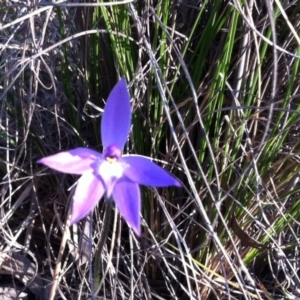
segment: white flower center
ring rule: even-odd
[[[107,160],[102,160],[98,168],[98,173],[102,179],[105,187],[107,198],[111,197],[112,192],[115,185],[118,180],[122,177],[123,173],[123,168],[122,163],[118,162],[117,160],[115,161],[111,159],[109,160],[105,159]]]
[[[106,160],[104,160],[100,165],[98,170],[99,174],[103,177],[104,181],[111,180],[114,178],[117,179],[121,178],[123,173],[123,169],[121,164],[117,162],[118,161],[113,162]]]

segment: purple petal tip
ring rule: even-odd
[[[101,124],[101,132],[102,142],[105,149],[114,143],[119,149],[123,149],[130,129],[131,121],[131,111],[130,96],[128,91],[126,82],[123,77],[114,87],[110,93],[106,103],[102,117]]]
[[[180,183],[178,180],[175,180],[175,184],[173,184],[177,187],[181,187],[180,188],[182,187],[181,181]]]

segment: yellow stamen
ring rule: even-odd
[[[117,161],[118,160],[114,157],[106,157],[106,159],[109,163],[113,163]]]

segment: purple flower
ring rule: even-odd
[[[140,212],[141,206],[139,184],[156,187],[175,186],[181,187],[179,181],[153,162],[148,157],[137,155],[122,155],[122,150],[126,142],[130,128],[131,122],[131,113],[130,98],[125,79],[121,79],[112,90],[109,96],[102,116],[101,125],[101,133],[104,152],[100,153],[87,148],[78,148],[42,158],[37,162],[43,164],[51,168],[64,173],[81,175],[77,185],[73,199],[71,222],[72,225],[85,217],[88,213],[94,209],[98,202],[103,196],[107,199],[113,198],[120,213],[125,220],[139,236],[140,234]]]

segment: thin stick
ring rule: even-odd
[[[94,287],[95,291],[99,291],[100,278],[101,256],[104,245],[108,235],[109,227],[109,226],[111,222],[112,200],[110,198],[110,200],[106,202],[105,214],[103,222],[103,227],[100,239],[98,243],[97,248],[95,252],[94,274]]]
[[[70,238],[70,231],[69,229],[71,217],[70,210],[69,208],[68,216],[69,216],[66,222],[62,239],[58,255],[56,262],[56,265],[53,278],[54,278],[52,284],[49,297],[49,300],[53,300],[56,294],[57,287],[59,283],[60,279],[59,275],[61,270],[61,266],[62,258],[65,248],[67,240]]]

